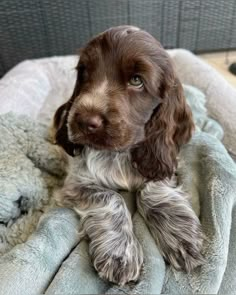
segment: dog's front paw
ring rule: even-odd
[[[204,264],[204,259],[202,255],[203,234],[201,228],[198,218],[193,214],[183,216],[176,214],[172,214],[172,216],[167,216],[159,214],[156,214],[155,210],[151,210],[149,217],[149,225],[153,236],[156,241],[163,256],[166,261],[170,264],[177,270],[183,270],[187,272],[190,272],[198,266]]]
[[[183,270],[189,273],[197,267],[203,264],[205,260],[202,254],[203,235],[201,232],[200,227],[196,227],[196,225],[190,224],[188,227],[184,226],[180,229],[181,233],[177,236],[173,237],[167,242],[169,242],[163,249],[165,259],[177,270]],[[174,243],[172,245],[171,239]]]
[[[149,183],[142,188],[138,195],[137,203],[139,211],[146,221],[164,259],[176,269],[189,272],[198,266],[204,263],[204,259],[202,255],[203,234],[199,220],[188,201],[188,197],[180,187],[176,187],[176,182],[172,180],[168,180]]]
[[[143,252],[141,246],[136,238],[133,233],[131,236],[122,236],[118,239],[110,240],[109,239],[105,240],[97,247],[94,248],[95,243],[92,245],[90,245],[90,251],[93,257],[94,266],[98,273],[101,278],[122,286],[131,281],[136,281],[139,277],[143,262]]]

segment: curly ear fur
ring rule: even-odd
[[[147,123],[145,127],[146,133],[146,139],[135,147],[132,151],[132,159],[140,173],[149,180],[162,180],[167,177],[170,178],[174,171],[177,163],[177,156],[180,146],[186,143],[190,140],[194,127],[191,110],[187,104],[183,93],[183,89],[181,83],[175,75],[173,68],[169,66],[167,73],[164,73],[162,78],[163,82],[159,87],[157,96],[161,97],[161,102],[154,111],[151,118]]]
[[[68,102],[59,107],[56,112],[54,116],[53,124],[54,134],[54,138],[55,144],[56,144],[62,147],[69,155],[74,156],[74,151],[75,147],[73,143],[69,141],[68,135],[67,124],[67,120],[69,109],[68,104],[70,103]]]
[[[78,95],[79,91],[79,86],[80,72],[78,69],[78,65],[77,68],[78,72],[77,77],[77,79],[75,84],[73,93],[70,99],[65,103],[58,108],[54,115],[53,123],[53,127],[54,139],[55,143],[62,147],[70,156],[74,156],[75,154],[75,149],[77,153],[81,150],[82,147],[78,145],[74,144],[69,140],[68,133],[67,121],[69,112],[73,102],[76,96]]]

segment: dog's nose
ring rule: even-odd
[[[88,120],[86,126],[87,124],[87,129],[92,132],[98,130],[96,129],[100,129],[102,126],[103,122],[102,118],[98,115],[97,115],[90,117]]]
[[[88,117],[85,119],[79,118],[78,122],[80,126],[90,132],[95,132],[100,129],[102,128],[103,124],[103,119],[98,115],[94,115],[89,117]]]

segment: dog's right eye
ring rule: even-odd
[[[142,79],[139,75],[135,75],[131,77],[128,83],[129,86],[132,86],[137,88],[141,88],[143,87],[143,83]]]

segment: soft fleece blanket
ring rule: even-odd
[[[207,262],[200,268],[188,275],[184,273],[175,271],[165,264],[141,216],[133,210],[134,199],[127,193],[123,194],[133,214],[134,230],[144,250],[145,258],[144,269],[139,282],[121,288],[103,281],[96,275],[89,258],[87,241],[78,239],[79,219],[70,209],[56,208],[53,202],[53,190],[57,189],[62,185],[66,164],[55,146],[51,144],[48,135],[47,128],[26,117],[7,114],[0,116],[0,262],[0,294],[30,294],[34,293],[59,294],[99,294],[104,293],[157,294],[162,293],[175,294],[194,293],[215,294],[219,292],[233,294],[236,287],[236,247],[236,227],[236,210],[235,206],[236,196],[236,166],[219,140],[223,138],[223,131],[219,124],[208,117],[204,106],[205,98],[202,93],[193,87],[185,86],[185,93],[194,114],[194,118],[198,128],[191,142],[182,148],[180,155],[179,171],[180,181],[191,196],[193,207],[199,215],[207,238],[204,245],[204,254]]]

